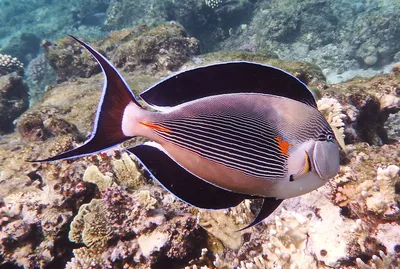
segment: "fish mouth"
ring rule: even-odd
[[[321,179],[326,181],[336,176],[340,169],[340,165],[339,148],[336,143],[328,142],[317,142],[314,149],[313,160],[313,166],[316,172]]]

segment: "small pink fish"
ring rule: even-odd
[[[82,156],[105,150],[136,136],[141,136],[153,141],[128,149],[162,186],[183,201],[200,208],[219,209],[236,206],[245,199],[263,199],[263,205],[257,216],[246,228],[255,225],[273,212],[284,199],[298,196],[319,188],[339,172],[339,146],[331,127],[317,108],[313,95],[307,87],[295,77],[280,69],[262,64],[242,61],[222,63],[196,68],[176,74],[156,84],[139,95],[149,106],[155,108],[157,112],[146,111],[139,103],[122,77],[108,60],[87,44],[73,37],[91,53],[100,65],[106,77],[92,135],[82,146],[53,157],[38,161],[52,161]]]

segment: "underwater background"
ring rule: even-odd
[[[236,0],[63,0],[0,0],[0,268],[237,268],[244,269],[280,268],[284,269],[323,268],[400,268],[400,1],[396,0]],[[260,204],[247,200],[236,208],[213,211],[196,209],[181,202],[154,182],[123,149],[142,141],[134,139],[113,150],[87,157],[53,163],[29,163],[24,160],[39,159],[54,155],[79,145],[89,137],[101,93],[103,77],[95,60],[67,34],[84,39],[109,59],[120,71],[134,92],[138,93],[173,73],[197,66],[226,61],[241,60],[254,61],[282,68],[305,82],[315,94],[319,108],[331,125],[341,129],[347,149],[341,152],[341,168],[339,174],[326,185],[308,194],[284,201],[279,209],[261,224],[240,232],[236,231],[251,221]]]

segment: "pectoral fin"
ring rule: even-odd
[[[293,181],[297,178],[311,171],[311,161],[308,153],[305,150],[304,162],[302,170],[299,171],[299,173],[292,175],[290,175],[289,181]]]
[[[310,170],[311,172],[311,161],[308,153],[306,151],[305,153],[305,157],[303,170],[299,173],[299,176],[303,175],[309,172]]]
[[[165,188],[181,200],[196,207],[208,209],[222,209],[236,206],[245,199],[254,198],[258,198],[252,196],[231,192],[213,185],[196,176],[177,163],[161,148],[150,144],[144,144],[131,148],[127,149],[127,151],[135,155],[152,176]]]

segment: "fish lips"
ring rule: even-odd
[[[313,161],[314,167],[316,171],[320,178],[324,180],[328,180],[336,176],[340,169],[339,147],[337,143],[333,141],[318,141],[315,145],[313,155]]]

